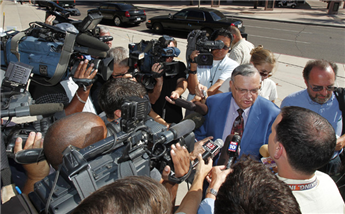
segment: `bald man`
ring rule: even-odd
[[[43,150],[47,160],[36,163],[23,165],[27,173],[27,180],[23,192],[27,194],[34,190],[33,184],[41,180],[49,174],[49,167],[48,163],[50,163],[55,170],[62,162],[62,153],[67,146],[72,145],[79,148],[84,148],[105,138],[107,133],[106,127],[102,119],[93,113],[82,112],[80,113],[76,113],[56,121],[48,130],[43,141],[41,133],[34,134],[34,132],[30,133],[29,137],[23,149],[42,148],[43,145]],[[22,150],[22,138],[16,139],[15,152]]]

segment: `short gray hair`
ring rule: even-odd
[[[109,28],[105,26],[101,26],[99,27],[100,29],[100,33],[108,33],[109,32]]]
[[[237,66],[233,71],[231,77],[231,81],[235,82],[234,81],[235,76],[241,75],[242,76],[252,76],[257,73],[260,75],[258,70],[253,66],[255,65],[249,64],[244,64]],[[261,80],[261,75],[260,78]]]
[[[120,66],[126,66],[128,65],[128,61],[129,55],[128,50],[122,47],[114,47],[116,48],[111,48],[109,51],[109,55],[114,58],[114,63],[119,65]]]

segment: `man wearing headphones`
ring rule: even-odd
[[[197,64],[196,59],[200,53],[197,49],[190,54],[191,64],[187,81],[188,81],[188,87],[189,93],[187,100],[191,101],[196,93],[196,88],[199,87],[200,89],[199,83],[203,86],[208,88],[207,92],[208,96],[215,94],[215,93],[224,81],[231,76],[232,72],[239,64],[235,61],[227,57],[230,47],[231,43],[233,39],[231,33],[227,30],[221,29],[214,32],[211,36],[210,40],[215,41],[219,40],[223,41],[224,45],[223,49],[218,49],[212,50],[213,60],[213,64],[210,66],[202,66]]]

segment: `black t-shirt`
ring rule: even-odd
[[[171,92],[175,90],[177,86],[177,80],[181,78],[186,78],[186,72],[185,74],[186,67],[184,63],[183,62],[179,62],[179,73],[175,76],[163,76],[163,84],[161,93],[155,104],[152,105],[152,109],[158,114],[168,123],[177,123],[181,121],[183,117],[182,112],[182,108],[175,105],[171,104],[165,100],[165,96],[166,96],[170,97],[171,93]]]

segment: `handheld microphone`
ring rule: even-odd
[[[268,149],[268,144],[265,144],[261,146],[259,150],[260,155],[264,157],[261,158],[261,161],[263,164],[269,168],[273,168],[277,166],[275,162],[270,156]]]
[[[229,169],[232,165],[238,156],[238,150],[240,146],[241,138],[239,135],[235,134],[232,138],[230,142],[227,150],[227,154],[229,155],[229,160],[228,160],[226,168]],[[229,135],[226,139],[226,141],[230,140],[230,136],[232,135]]]
[[[220,149],[224,146],[224,144],[223,140],[219,139],[218,139],[213,142],[214,141],[208,140],[203,146],[203,147],[205,150],[205,151],[202,155],[203,160],[206,162],[209,157],[213,158],[215,156],[219,153]],[[198,159],[196,159],[192,166],[193,168],[199,163]]]
[[[204,116],[205,115],[208,113],[208,109],[207,105],[204,104],[198,101],[193,102],[187,101],[183,99],[179,98],[178,98],[173,101],[175,101],[175,105],[179,106],[191,111],[194,111]]]
[[[63,111],[64,107],[62,103],[46,103],[42,104],[38,104],[27,106],[23,106],[17,107],[13,109],[3,110],[1,112],[1,118],[6,117],[18,117],[31,116],[44,115],[53,114],[60,111]]]

